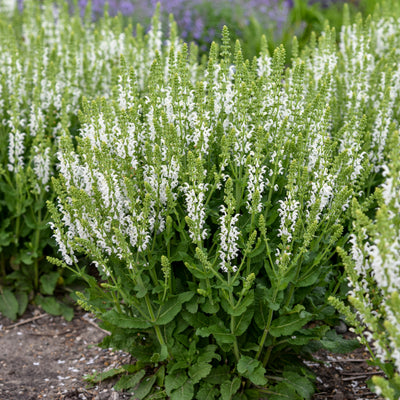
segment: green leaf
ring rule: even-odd
[[[61,313],[60,314],[66,321],[70,321],[72,320],[74,315],[74,311],[73,307],[71,307],[61,302],[60,303],[60,309]]]
[[[191,379],[194,384],[198,383],[202,379],[208,376],[211,371],[212,367],[210,364],[202,362],[194,364],[190,367],[188,372]]]
[[[143,378],[139,385],[135,390],[133,394],[134,394],[134,398],[140,400],[144,399],[150,392],[156,380],[156,375],[151,375],[153,376]]]
[[[15,295],[17,299],[18,303],[18,315],[22,315],[25,311],[28,305],[29,301],[28,294],[25,292],[17,292]]]
[[[123,390],[132,389],[136,387],[144,376],[145,376],[145,372],[144,368],[133,375],[125,375],[121,377],[119,381],[115,384],[114,389],[117,390]]]
[[[186,381],[183,386],[182,386],[178,389],[173,391],[170,396],[170,400],[189,400],[193,399],[194,393],[194,386],[190,381]]]
[[[156,319],[156,325],[163,325],[167,324],[172,321],[175,317],[182,309],[182,304],[190,300],[194,296],[194,292],[185,292],[175,297],[171,297],[167,302],[160,306]]]
[[[211,327],[198,328],[195,333],[199,336],[204,337],[208,337],[209,335],[213,335],[219,344],[220,343],[224,343],[229,344],[234,343],[235,338],[233,334],[229,332],[230,331],[226,328],[222,326],[216,324],[214,325],[209,326]]]
[[[254,313],[254,307],[250,307],[247,311],[238,317],[237,316],[234,320],[234,326],[233,333],[236,337],[240,336],[246,331],[250,324],[252,320]]]
[[[196,396],[196,400],[213,400],[219,395],[219,391],[218,390],[215,386],[207,384],[203,384],[197,393]]]
[[[270,334],[275,337],[292,335],[296,331],[300,329],[307,323],[311,320],[313,316],[307,312],[303,311],[299,314],[292,314],[280,317],[278,319],[274,320],[271,326],[270,330]]]
[[[189,365],[188,361],[184,360],[179,360],[181,361],[174,361],[169,363],[168,368],[169,374],[173,374],[176,371],[180,369],[186,369]]]
[[[122,368],[114,368],[107,371],[101,372],[95,372],[94,374],[90,374],[85,376],[84,377],[85,380],[91,383],[98,383],[106,380],[120,374],[125,372],[125,369],[121,367]]]
[[[321,275],[321,270],[320,268],[316,268],[311,270],[311,272],[306,275],[305,274],[300,276],[300,278],[296,281],[295,286],[298,287],[305,287],[313,285],[318,279]]]
[[[181,314],[180,314],[187,323],[191,326],[195,328],[197,328],[208,327],[209,325],[217,322],[217,318],[215,316],[209,317],[200,312],[195,313],[197,314],[192,314],[184,310]]]
[[[204,303],[200,306],[202,311],[208,314],[215,314],[219,311],[220,307],[218,301],[214,301],[212,304],[209,298],[206,298]]]
[[[271,388],[272,394],[268,396],[268,400],[303,400],[296,392],[294,388],[285,381],[286,382],[281,382],[275,386]]]
[[[209,363],[214,359],[216,359],[219,361],[221,360],[221,356],[214,351],[216,351],[218,347],[215,345],[209,345],[204,348],[200,350],[200,354],[197,359],[197,362],[202,363],[200,362]]]
[[[40,289],[42,294],[51,295],[53,294],[55,287],[56,289],[57,282],[60,276],[59,271],[54,271],[56,272],[51,272],[47,274],[41,276],[40,281],[41,285]]]
[[[182,387],[187,380],[188,378],[185,372],[183,371],[179,371],[179,372],[172,374],[168,374],[165,378],[165,387],[167,395],[171,394],[173,390],[177,389],[180,387]]]
[[[345,339],[340,335],[337,334],[335,330],[332,330],[327,333],[326,338],[320,341],[324,349],[325,349],[334,353],[342,353],[342,354],[351,352],[360,347],[360,343],[355,339]]]
[[[234,307],[231,306],[228,301],[224,298],[221,299],[221,304],[224,310],[229,314],[233,316],[239,316],[243,314],[248,308],[248,307],[254,303],[254,291],[250,290],[247,294],[241,301],[239,304]]]
[[[191,314],[195,314],[197,312],[198,308],[198,297],[196,296],[197,297],[193,297],[190,301],[186,303],[185,307]]]
[[[242,356],[239,361],[237,365],[237,369],[240,374],[247,378],[252,382],[257,385],[264,385],[267,383],[267,379],[265,377],[266,370],[265,369],[260,361],[247,356]]]
[[[37,304],[41,306],[45,312],[57,316],[62,315],[62,309],[60,303],[53,297],[49,297],[47,296],[45,297],[38,295],[35,300],[36,300]]]
[[[0,311],[3,315],[12,320],[14,320],[17,318],[19,306],[17,299],[13,292],[7,288],[3,288],[2,292],[0,295]]]
[[[288,380],[288,384],[293,387],[296,392],[300,395],[302,399],[309,400],[313,394],[315,390],[313,385],[307,378],[296,373],[291,371],[286,371],[283,373],[283,377]]]
[[[106,311],[102,316],[103,321],[111,324],[121,328],[130,329],[146,329],[152,327],[151,323],[147,320],[141,317],[137,317],[129,316],[125,314],[121,314],[114,310]]]
[[[220,365],[216,367],[215,367],[212,372],[205,380],[211,384],[216,385],[221,384],[227,380],[231,377],[230,369],[229,369],[228,365]]]
[[[221,399],[224,400],[231,400],[234,394],[239,390],[241,381],[238,377],[234,377],[233,380],[227,381],[224,382],[221,386]]]
[[[198,279],[203,279],[212,278],[213,275],[212,271],[206,271],[201,267],[194,265],[188,262],[186,262],[185,265],[192,275]]]

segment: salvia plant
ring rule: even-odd
[[[376,376],[372,378],[371,386],[377,394],[391,400],[398,399],[400,395],[400,345],[400,318],[399,314],[400,306],[399,290],[400,268],[400,203],[400,188],[399,137],[397,131],[391,138],[392,151],[390,161],[383,165],[383,173],[385,180],[371,197],[376,201],[379,207],[372,217],[368,216],[369,210],[364,203],[362,207],[355,199],[353,203],[353,232],[350,236],[350,247],[349,252],[339,248],[347,273],[350,286],[349,300],[356,313],[348,306],[334,298],[329,299],[347,318],[353,329],[358,335],[360,342],[368,348],[371,354],[371,361],[382,369],[386,377]]]
[[[368,199],[364,202],[359,202],[355,197],[352,202],[352,220],[348,246],[337,248],[344,264],[350,288],[349,296],[350,306],[335,298],[328,299],[345,317],[356,333],[361,343],[369,349],[372,363],[382,369],[386,377],[373,377],[370,383],[373,390],[386,399],[398,399],[400,395],[399,333],[399,262],[400,258],[399,247],[400,230],[399,185],[399,148],[398,125],[399,111],[396,105],[399,85],[396,80],[399,74],[396,50],[399,44],[398,18],[387,17],[373,22],[368,27],[368,35],[363,40],[363,46],[369,46],[375,51],[370,61],[374,63],[384,61],[389,68],[387,72],[381,71],[380,85],[384,79],[392,80],[390,85],[375,91],[375,97],[367,96],[371,102],[378,97],[386,97],[385,107],[375,109],[379,123],[379,132],[375,127],[371,132],[371,142],[374,146],[370,150],[369,157],[375,164],[370,176],[380,186],[374,191],[367,189]],[[362,26],[350,25],[345,28],[349,34],[362,38],[356,33]],[[387,151],[385,147],[391,148],[389,155]],[[356,38],[350,42],[356,44]]]
[[[346,347],[330,327],[335,315],[327,300],[345,287],[335,248],[351,237],[352,198],[365,209],[380,197],[373,190],[386,179],[388,153],[397,124],[400,85],[397,46],[399,35],[395,20],[380,12],[372,20],[351,22],[346,15],[339,48],[336,44],[336,33],[329,28],[302,53],[294,52],[291,68],[285,66],[285,48],[279,47],[270,55],[265,40],[261,54],[252,61],[244,60],[239,43],[231,50],[228,28],[223,27],[221,47],[212,43],[206,69],[197,68],[186,45],[160,40],[145,82],[125,56],[120,58],[110,93],[93,101],[84,99],[78,135],[72,135],[68,126],[62,126],[56,157],[60,174],[53,180],[56,202],[48,202],[53,233],[63,260],[49,259],[61,268],[70,269],[87,281],[89,289],[78,294],[80,305],[96,314],[110,333],[102,345],[130,352],[137,362],[90,378],[97,381],[113,375],[122,375],[116,387],[133,391],[134,398],[209,399],[309,398],[313,392],[312,377],[300,358],[320,345],[336,351]],[[97,270],[97,278],[87,273],[87,259]]]
[[[138,30],[138,35],[134,38],[129,31],[122,28],[121,18],[110,19],[106,16],[95,24],[88,18],[82,20],[78,12],[74,16],[69,14],[65,3],[25,1],[23,13],[16,13],[11,20],[8,14],[3,14],[0,23],[0,113],[1,117],[0,138],[2,144],[0,151],[0,255],[1,276],[0,310],[12,319],[23,312],[32,295],[42,293],[35,300],[47,310],[70,317],[72,309],[68,309],[47,295],[52,295],[57,285],[63,284],[62,271],[47,262],[43,256],[53,254],[54,245],[48,224],[50,219],[45,202],[55,197],[50,178],[58,173],[55,164],[60,136],[67,128],[73,138],[79,129],[78,114],[83,96],[92,97],[99,96],[110,97],[116,85],[121,85],[121,97],[130,95],[124,92],[125,82],[116,82],[122,54],[135,71],[139,86],[143,87],[156,54],[161,48],[160,29],[156,23],[146,36]],[[171,42],[179,48],[179,40],[174,32],[175,27],[171,24]]]

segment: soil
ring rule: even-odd
[[[133,398],[129,393],[116,392],[112,389],[113,381],[106,381],[90,387],[83,377],[96,371],[103,371],[110,368],[115,368],[132,361],[130,356],[121,352],[116,352],[96,346],[107,333],[99,328],[92,316],[80,310],[76,311],[74,319],[67,323],[63,318],[49,315],[37,308],[31,307],[16,324],[0,315],[0,400],[35,400],[39,399],[62,400],[123,400]],[[317,392],[312,399],[317,400],[329,399],[340,400],[380,399],[367,388],[366,381],[374,374],[380,372],[367,364],[368,354],[361,348],[347,355],[335,355],[322,350],[315,355],[316,362],[309,362],[309,366],[317,375]]]

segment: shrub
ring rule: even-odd
[[[221,48],[212,44],[207,67],[194,73],[185,45],[162,47],[151,65],[149,79],[143,86],[124,58],[115,77],[116,84],[110,98],[84,102],[77,147],[68,132],[61,138],[58,159],[61,174],[53,181],[58,200],[49,204],[53,231],[64,261],[52,260],[86,279],[90,288],[79,295],[81,305],[96,314],[110,333],[102,345],[129,351],[138,361],[124,369],[132,374],[120,379],[118,388],[134,388],[135,398],[258,398],[268,393],[270,399],[311,397],[310,374],[298,358],[318,345],[333,349],[341,344],[329,327],[335,312],[326,299],[341,288],[341,271],[335,259],[335,247],[346,242],[351,214],[348,208],[354,194],[362,204],[370,202],[368,195],[382,180],[382,167],[387,161],[388,139],[395,130],[399,102],[397,53],[385,50],[398,40],[398,32],[379,14],[373,21],[348,24],[342,29],[340,49],[335,45],[336,34],[329,28],[299,56],[295,51],[291,67],[286,69],[284,48],[277,48],[271,57],[264,43],[262,54],[252,62],[243,60],[239,42],[232,53],[228,30],[224,28]],[[100,282],[86,273],[81,261],[88,257],[101,275]]]

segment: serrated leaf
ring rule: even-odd
[[[170,400],[189,400],[193,399],[194,393],[194,385],[188,380],[180,388],[173,391],[170,396]]]
[[[102,320],[120,328],[135,329],[146,329],[152,326],[150,322],[141,317],[137,317],[129,316],[125,314],[121,314],[114,310],[110,310],[102,315]]]
[[[165,378],[165,387],[167,395],[171,395],[172,391],[184,385],[188,378],[185,372],[181,371],[173,374],[169,373]]]
[[[19,306],[17,299],[13,292],[7,288],[6,289],[5,287],[0,295],[0,311],[3,315],[12,320],[14,320],[17,318]]]
[[[314,386],[307,378],[296,373],[291,371],[286,371],[283,373],[283,377],[288,380],[288,384],[293,387],[296,392],[300,395],[302,399],[309,400],[314,393]]]
[[[203,385],[197,393],[196,396],[196,400],[214,400],[219,394],[219,393],[218,389],[214,386],[206,384],[207,385]]]
[[[171,367],[171,364],[168,365],[168,368],[169,374],[172,374],[176,371],[180,369],[186,369],[188,366],[188,362],[186,361],[182,360],[180,361],[174,362]]]
[[[231,400],[235,393],[239,390],[241,381],[238,377],[236,377],[232,379],[234,380],[226,381],[221,385],[221,399],[224,400]]]
[[[229,332],[226,328],[216,324],[208,327],[199,328],[195,331],[198,336],[207,337],[210,335],[213,335],[217,341],[217,342],[222,343],[230,344],[234,343],[235,338],[233,334]]]
[[[200,349],[200,354],[197,359],[197,362],[202,363],[200,362],[209,363],[214,359],[216,359],[219,361],[221,360],[221,356],[214,351],[216,351],[218,347],[215,345],[209,345],[205,348],[201,350]]]
[[[292,335],[296,331],[300,329],[307,323],[312,319],[312,314],[303,311],[299,314],[293,314],[280,317],[273,321],[270,330],[270,334],[275,337]]]
[[[275,386],[270,389],[273,393],[268,396],[268,400],[303,400],[296,392],[292,386],[291,386],[286,382],[281,382]]]
[[[202,379],[208,376],[211,371],[212,367],[210,364],[202,362],[203,363],[197,363],[189,367],[189,376],[194,384],[198,383]]]
[[[260,361],[247,356],[242,356],[239,361],[237,365],[237,369],[240,374],[247,378],[252,382],[257,385],[264,385],[267,383],[267,379],[265,377],[266,370],[265,369]]]

